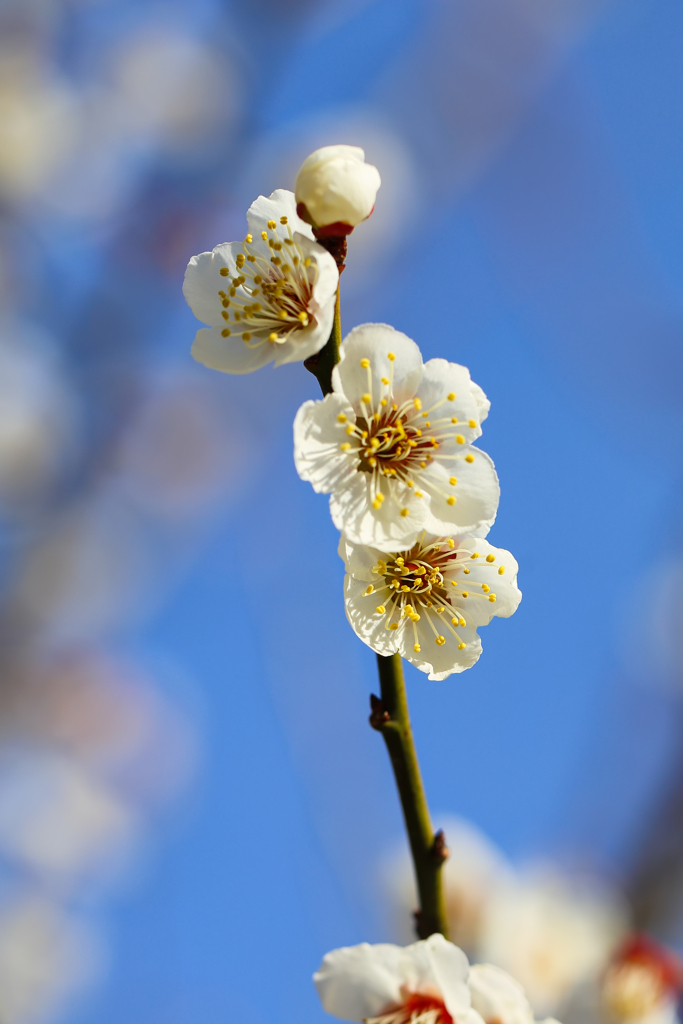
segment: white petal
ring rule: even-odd
[[[473,1008],[477,1010],[487,1024],[534,1024],[534,1015],[531,1007],[520,984],[506,972],[495,966],[488,964],[478,964],[471,968],[469,983]]]
[[[205,252],[192,257],[186,269],[183,286],[183,294],[194,314],[201,321],[211,326],[226,326],[222,317],[223,309],[219,290],[227,291],[230,286],[230,279],[220,274],[221,269],[228,268],[233,276],[237,275],[235,257],[241,251],[241,242],[219,244],[212,252]]]
[[[467,368],[440,358],[434,358],[424,364],[422,377],[417,392],[425,412],[432,410],[429,414],[430,421],[445,418],[449,421],[445,426],[451,433],[461,432],[468,442],[472,443],[481,434],[480,421],[480,411],[472,391],[472,382]],[[450,422],[454,417],[459,421],[456,425]],[[455,396],[453,400],[446,398],[450,393]],[[474,427],[469,426],[470,422],[475,423]]]
[[[282,189],[277,189],[269,197],[259,196],[251,205],[247,213],[247,222],[253,235],[260,235],[261,231],[266,230],[268,221],[275,221],[278,236],[282,242],[285,237],[289,237],[286,226],[280,224],[281,217],[285,216],[293,232],[298,232],[309,238],[314,238],[312,228],[301,219],[296,212],[296,200],[293,192]]]
[[[399,965],[405,951],[400,947],[388,944],[371,945],[364,943],[353,947],[345,947],[328,953],[313,978],[324,1008],[329,1013],[346,1020],[359,1021],[378,1015],[387,1009],[398,1005],[401,1001]]]
[[[423,527],[427,509],[425,501],[415,497],[414,491],[393,480],[382,477],[379,482],[382,493],[388,495],[378,509],[373,506],[377,488],[370,474],[358,471],[352,480],[335,490],[330,499],[330,510],[335,526],[346,533],[352,543],[369,545],[386,552],[402,550],[412,545]],[[402,509],[407,509],[407,515],[401,515]]]
[[[297,200],[305,204],[309,215],[318,226],[340,223],[355,226],[367,218],[373,209],[377,192],[381,183],[379,173],[375,167],[364,162],[364,151],[358,147],[342,146],[328,146],[317,150],[307,158],[297,174],[295,188]]]
[[[444,636],[445,641],[444,645],[437,645],[434,633],[431,629],[424,613],[420,608],[421,619],[417,625],[418,642],[421,648],[420,652],[414,652],[414,636],[409,624],[399,638],[399,649],[402,656],[421,671],[429,673],[429,680],[442,680],[453,674],[460,673],[473,666],[481,655],[481,640],[470,630],[456,628],[466,646],[463,650],[459,650],[458,640],[444,627],[440,635]],[[431,617],[437,629],[441,629],[441,624],[436,616]],[[470,636],[475,637],[467,642]]]
[[[398,648],[398,635],[400,631],[387,629],[389,605],[384,605],[387,609],[387,613],[378,613],[376,609],[386,600],[389,590],[366,595],[367,584],[347,574],[345,578],[345,608],[347,619],[359,638],[377,653],[387,656],[395,653]],[[397,617],[394,613],[393,622],[397,622]]]
[[[376,582],[378,578],[377,574],[373,572],[373,566],[383,557],[383,553],[372,547],[350,543],[345,534],[341,533],[338,549],[338,553],[345,563],[346,572],[356,579],[366,582]]]
[[[480,558],[466,562],[470,572],[465,576],[455,560],[455,569],[450,569],[444,574],[447,581],[454,580],[458,583],[450,598],[461,610],[468,623],[480,626],[488,624],[493,617],[509,617],[515,612],[522,598],[521,592],[517,586],[518,564],[509,551],[494,547],[482,538],[465,538],[460,544],[458,551],[478,552]],[[469,594],[468,598],[462,598],[463,593]],[[488,591],[483,591],[483,585],[488,587]],[[496,601],[488,600],[493,595]],[[487,562],[487,556],[493,559]],[[501,566],[504,571],[499,573]]]
[[[471,391],[478,407],[478,411],[479,421],[482,422],[487,418],[491,404],[481,387],[471,380],[470,385]]]
[[[219,327],[201,328],[197,333],[191,351],[193,358],[198,362],[210,368],[232,374],[246,374],[259,369],[274,359],[273,345],[266,341],[250,349],[238,334],[227,338],[223,338]]]
[[[344,393],[358,413],[362,414],[361,397],[368,392],[371,396],[372,411],[377,410],[381,398],[388,394],[388,388],[382,384],[381,379],[391,380],[393,367],[393,400],[399,404],[413,397],[420,382],[422,371],[422,360],[418,345],[404,334],[385,324],[364,324],[355,328],[347,335],[342,344],[340,361],[335,367],[333,373],[333,386],[335,391]],[[370,370],[361,367],[361,360],[370,360]],[[389,352],[396,357],[393,361],[388,358]]]
[[[462,950],[439,934],[435,934],[425,941],[430,957],[432,972],[449,1014],[459,1023],[462,1017],[470,1008],[470,995],[467,983],[469,968],[467,958]]]
[[[472,446],[462,446],[462,455],[471,454],[475,460],[470,463],[463,460],[446,460],[439,451],[435,454],[432,472],[445,481],[443,485],[425,475],[419,475],[419,484],[430,496],[429,513],[425,521],[426,528],[431,532],[444,536],[461,536],[468,533],[486,534],[495,520],[501,491],[493,462],[486,453]],[[456,503],[450,506],[447,501],[448,493],[456,497]],[[452,488],[447,482],[451,475],[457,479],[457,484]]]
[[[358,457],[352,450],[342,451],[340,445],[348,441],[345,424],[354,422],[353,410],[343,396],[331,394],[322,400],[305,402],[298,411],[294,423],[294,459],[297,471],[302,479],[309,481],[317,493],[329,493],[337,488],[344,489],[352,486],[357,476]],[[339,423],[340,414],[346,417],[345,422]]]

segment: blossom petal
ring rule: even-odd
[[[344,560],[346,572],[356,579],[367,583],[378,580],[378,574],[372,570],[384,553],[372,547],[350,543],[346,535],[342,533],[339,540],[338,551],[339,556]]]
[[[378,654],[388,656],[395,653],[398,648],[397,630],[387,629],[388,609],[386,613],[378,613],[377,609],[385,596],[385,592],[367,594],[367,583],[347,575],[345,579],[345,609],[348,621],[358,637]]]
[[[196,361],[210,368],[232,374],[246,374],[259,369],[274,359],[273,344],[265,341],[250,348],[239,336],[224,338],[219,327],[201,328],[197,333],[190,352]]]
[[[457,632],[466,644],[465,648],[460,651],[458,639],[446,628],[441,634],[445,641],[441,646],[436,643],[435,635],[427,621],[425,615],[421,612],[421,618],[417,626],[418,642],[421,648],[419,652],[414,652],[414,635],[408,625],[399,634],[399,650],[402,656],[417,667],[420,671],[427,672],[429,680],[442,680],[453,674],[458,674],[472,667],[478,660],[482,651],[481,641],[472,628],[458,628]]]
[[[287,222],[293,232],[298,232],[310,239],[314,238],[312,228],[301,219],[296,212],[296,200],[293,192],[283,189],[276,189],[269,197],[259,196],[251,205],[247,213],[247,222],[252,233],[260,235],[261,231],[266,230],[268,221],[275,221],[279,232],[281,232],[281,218],[286,216]]]
[[[416,395],[421,400],[423,411],[429,413],[429,419],[447,418],[449,428],[462,433],[469,444],[481,435],[480,418],[480,409],[474,391],[468,368],[441,358],[434,358],[424,364],[422,377]],[[452,400],[447,399],[450,394],[455,395]],[[457,419],[457,425],[452,423],[453,418]]]
[[[426,528],[432,533],[449,536],[462,536],[469,533],[485,536],[495,520],[500,496],[499,482],[492,459],[484,452],[474,446],[464,446],[456,461],[439,452],[435,454],[429,477],[423,474],[420,478],[420,486],[430,495],[429,512],[425,520]],[[448,482],[452,474],[457,480],[457,485],[451,487]],[[447,498],[452,494],[456,499],[455,504],[450,505]],[[467,462],[465,456],[472,456],[473,461]]]
[[[534,1024],[534,1017],[532,1009],[525,995],[523,987],[505,971],[492,964],[477,964],[470,969],[469,985],[473,1007],[477,1010],[487,1024]]]
[[[339,446],[347,440],[345,422],[353,422],[355,418],[352,408],[342,395],[330,394],[320,401],[309,400],[303,404],[297,413],[294,423],[294,458],[297,471],[302,479],[309,481],[317,493],[329,493],[338,488],[351,487],[357,475],[358,457],[352,450],[343,451]],[[346,417],[343,423],[338,420],[340,416]]]
[[[416,497],[414,491],[393,481],[380,478],[379,489],[388,496],[377,509],[373,503],[378,487],[369,473],[356,472],[343,488],[335,489],[330,498],[330,510],[335,526],[346,533],[352,543],[370,545],[381,551],[401,550],[411,545],[423,527],[427,513],[425,500]]]
[[[478,552],[479,558],[466,562],[470,572],[464,576],[457,563],[443,575],[449,583],[452,579],[458,583],[451,596],[452,603],[460,608],[467,622],[479,626],[487,625],[493,617],[510,617],[519,605],[522,595],[517,585],[518,564],[510,552],[493,546],[481,538],[463,540],[457,551]],[[467,599],[461,596],[467,592]],[[491,602],[490,597],[496,598]]]
[[[363,944],[337,949],[327,954],[313,979],[324,1008],[327,1012],[346,1020],[361,1021],[378,1015],[387,1009],[398,1005],[401,1001],[401,980],[400,965],[404,952],[403,948],[390,944]]]
[[[228,268],[231,274],[236,274],[235,256],[241,251],[241,242],[219,244],[212,252],[205,252],[192,257],[186,269],[183,286],[183,294],[195,316],[204,323],[214,327],[225,326],[222,316],[222,305],[218,290],[225,290],[227,277],[220,275],[221,269]]]
[[[470,994],[467,982],[469,971],[468,961],[463,951],[438,933],[425,940],[429,956],[433,976],[442,995],[446,1007],[453,1019],[460,1022],[462,1015],[470,1009]]]
[[[335,392],[343,392],[359,414],[363,413],[361,397],[368,392],[371,396],[372,411],[379,407],[380,400],[387,392],[387,386],[382,384],[382,378],[388,381],[393,380],[393,399],[399,404],[413,397],[420,382],[422,371],[422,362],[419,348],[412,339],[387,324],[369,324],[359,325],[347,335],[342,344],[340,361],[334,368],[332,380]],[[361,365],[361,360],[369,360],[369,369]],[[393,360],[389,360],[389,354],[396,356]]]

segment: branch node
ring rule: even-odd
[[[431,855],[434,861],[440,865],[444,863],[448,858],[450,853],[443,830],[439,829],[435,835],[431,850]]]
[[[390,721],[390,715],[386,710],[381,700],[372,693],[370,699],[371,713],[369,717],[369,723],[374,730],[382,731],[384,725]]]

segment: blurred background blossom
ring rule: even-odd
[[[192,1024],[199,1019],[322,1020],[309,977],[326,950],[350,943],[410,938],[411,887],[397,844],[402,825],[382,746],[365,722],[375,665],[344,622],[336,539],[324,505],[296,478],[291,461],[291,420],[316,383],[299,365],[234,380],[192,365],[188,351],[197,326],[180,293],[188,257],[244,233],[246,208],[258,193],[293,185],[297,167],[314,147],[340,142],[363,146],[383,177],[376,212],[352,235],[343,283],[343,325],[384,320],[415,337],[427,358],[440,354],[468,365],[493,402],[483,441],[501,473],[504,501],[490,540],[516,552],[525,601],[489,640],[483,660],[463,678],[432,686],[408,671],[415,730],[432,805],[447,811],[449,902],[454,934],[473,956],[489,958],[520,975],[540,1013],[566,1014],[566,1024],[639,1024],[637,1006],[671,1017],[672,998],[618,944],[636,928],[683,952],[683,692],[681,688],[681,382],[683,374],[682,9],[674,0],[304,0],[240,4],[227,0],[4,0],[0,9],[0,1014],[3,1024]],[[264,605],[265,574],[281,588],[281,601]]]

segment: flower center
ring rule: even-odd
[[[287,216],[280,217],[280,227],[272,220],[268,222],[268,230],[261,232],[260,243],[255,244],[251,234],[247,235],[242,246],[243,252],[236,256],[237,274],[231,278],[229,268],[221,268],[220,275],[230,280],[218,293],[226,326],[222,331],[224,338],[237,332],[251,349],[265,343],[282,344],[291,339],[295,333],[306,328],[315,318],[311,311],[313,292],[318,273],[317,263],[305,255],[295,238],[287,221]]]
[[[365,1024],[454,1024],[453,1019],[441,999],[433,996],[416,993],[411,993],[403,1005],[374,1018],[367,1018]]]
[[[492,570],[491,580],[505,572],[505,565],[495,566],[495,556],[489,553],[484,559],[477,550],[455,549],[453,538],[438,538],[434,543],[425,544],[425,534],[409,551],[388,555],[373,566],[373,572],[378,578],[377,585],[371,583],[365,590],[366,597],[383,595],[381,604],[376,607],[376,613],[384,618],[385,628],[392,631],[408,628],[413,630],[415,654],[421,651],[416,625],[424,616],[438,646],[442,646],[447,642],[442,629],[454,636],[460,651],[468,646],[456,629],[467,627],[467,621],[460,607],[467,600],[485,599],[492,603],[497,600],[488,582],[467,584],[466,579],[470,574],[472,565],[479,564]],[[457,580],[445,574],[457,568],[462,570],[462,577]]]

